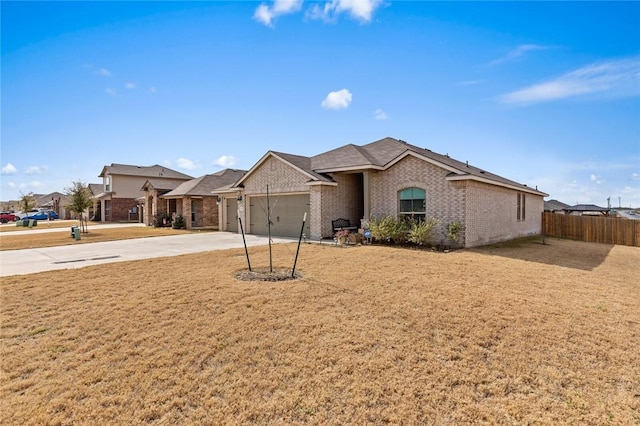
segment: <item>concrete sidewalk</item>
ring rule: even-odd
[[[207,233],[144,238],[52,247],[5,251],[0,251],[0,276],[21,275],[52,270],[79,268],[106,263],[144,259],[243,247],[242,235],[228,232],[207,232]],[[268,236],[245,235],[247,246],[268,245]],[[297,240],[284,238],[272,238],[273,243],[290,243]]]

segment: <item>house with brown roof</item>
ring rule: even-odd
[[[169,216],[180,215],[184,217],[186,229],[200,228],[219,229],[218,198],[217,188],[225,189],[240,179],[246,172],[245,170],[225,169],[218,172],[180,183],[170,190],[160,190],[161,183],[149,180],[143,185],[143,190],[147,192],[145,207],[145,211],[159,211],[166,212]],[[149,209],[148,205],[153,205],[153,210]],[[152,215],[145,220],[152,220]]]
[[[140,166],[120,164],[112,164],[108,166],[104,166],[99,176],[103,179],[101,191],[94,195],[94,220],[103,221],[140,221],[144,216],[144,200],[145,192],[141,188],[147,181],[152,180],[159,187],[175,188],[181,183],[193,179],[193,177],[160,165],[146,166]],[[155,214],[152,210],[149,214]]]
[[[466,248],[540,233],[544,198],[547,194],[464,162],[391,138],[385,138],[362,146],[350,144],[312,157],[269,151],[241,178],[232,186],[219,192],[221,196],[220,211],[222,230],[237,231],[238,225],[235,216],[240,215],[246,232],[254,234],[266,234],[270,222],[272,235],[285,236],[299,236],[303,217],[307,213],[306,227],[303,231],[307,238],[316,239],[333,237],[332,221],[339,218],[349,219],[350,223],[361,228],[366,227],[369,219],[387,216],[402,216],[423,219],[435,218],[441,220],[436,237],[437,241],[447,241],[447,224],[459,221],[462,226],[462,234],[459,243]]]

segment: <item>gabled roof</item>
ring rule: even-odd
[[[596,205],[590,204],[578,204],[573,206],[569,206],[563,209],[564,210],[570,212],[606,212],[610,210],[608,208],[600,207]]]
[[[89,189],[92,193],[95,196],[101,193],[103,190],[104,185],[101,182],[100,184],[96,183],[89,183],[88,185]]]
[[[155,178],[146,180],[141,189],[142,190],[146,191],[152,188],[156,190],[160,190],[160,191],[164,190],[168,191],[177,188],[182,182],[175,180],[171,180],[159,179]]]
[[[268,151],[260,160],[235,183],[236,187],[241,186],[243,181],[254,171],[262,165],[268,158],[275,158],[286,163],[303,174],[309,177],[309,182],[333,182],[332,178],[321,173],[318,173],[311,168],[311,158],[303,156],[272,151]]]
[[[560,211],[570,206],[557,200],[553,199],[554,200],[544,201],[544,210],[547,211]]]
[[[36,198],[36,203],[38,207],[48,207],[52,206],[55,201],[66,201],[67,197],[66,195],[56,191],[49,194],[43,195],[38,195]]]
[[[211,174],[205,175],[183,183],[178,186],[173,190],[161,196],[163,198],[179,198],[185,196],[213,196],[218,188],[228,186],[239,180],[246,172],[245,170],[227,169]]]
[[[310,183],[335,182],[328,173],[368,170],[385,170],[409,155],[430,163],[449,171],[448,180],[474,180],[544,196],[549,195],[535,189],[530,188],[526,185],[507,179],[479,168],[438,153],[409,144],[403,141],[388,137],[362,146],[349,144],[312,157],[306,157],[270,151],[258,161],[236,185],[240,184],[268,158],[274,157],[289,164],[310,177]]]
[[[182,179],[193,179],[193,177],[171,169],[167,167],[158,165],[148,166],[140,166],[120,164],[113,163],[109,166],[104,166],[99,176],[99,177],[103,177],[107,175],[122,175],[131,176],[167,178]]]

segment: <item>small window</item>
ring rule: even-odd
[[[426,206],[426,193],[424,189],[412,187],[404,189],[399,192],[399,214],[409,218],[413,218],[418,220],[422,220],[425,218]]]
[[[516,215],[517,217],[517,221],[525,221],[526,217],[526,203],[525,194],[523,193],[517,193],[517,211]]]
[[[109,176],[105,176],[104,179],[104,188],[105,192],[110,192],[111,190],[110,182],[110,178]]]

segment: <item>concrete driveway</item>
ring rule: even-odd
[[[242,236],[238,234],[225,232],[205,232],[207,233],[144,238],[52,247],[5,251],[0,251],[0,276],[21,275],[52,270],[78,268],[105,263],[171,256],[209,251],[243,247]],[[256,246],[269,244],[266,236],[245,235],[247,246]],[[272,238],[273,243],[291,243],[294,239],[280,238]]]

